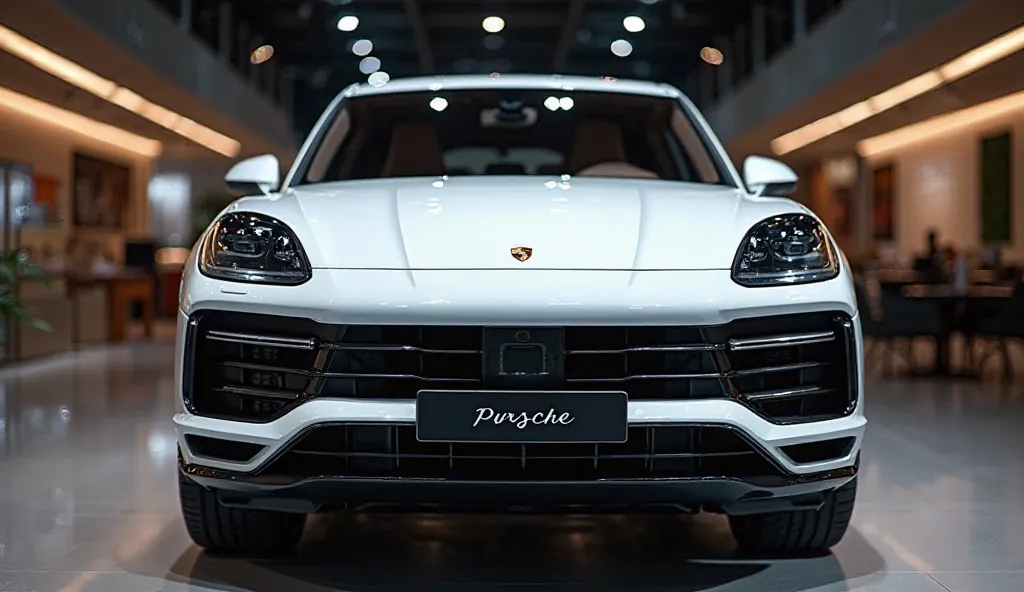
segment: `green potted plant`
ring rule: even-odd
[[[37,266],[29,262],[27,254],[22,251],[13,251],[0,256],[0,318],[25,323],[42,330],[50,331],[51,327],[46,322],[31,315],[21,302],[18,290],[18,281],[32,281],[47,284],[48,280],[43,270]]]

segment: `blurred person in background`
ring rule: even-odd
[[[916,270],[925,274],[930,278],[940,279],[943,275],[943,270],[947,263],[955,258],[956,253],[952,246],[942,246],[939,240],[937,231],[932,229],[927,232],[927,248],[925,254],[917,259],[915,265]]]

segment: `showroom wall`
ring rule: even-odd
[[[99,245],[115,257],[121,257],[123,241],[127,238],[146,237],[149,228],[146,194],[151,170],[151,159],[102,141],[55,126],[0,105],[0,138],[16,140],[0,142],[0,161],[31,166],[34,175],[45,178],[51,186],[59,217],[58,221],[31,227],[22,227],[21,244],[36,254],[41,253],[45,247],[53,253],[62,253],[73,233],[78,238]],[[72,188],[73,155],[77,152],[127,167],[130,171],[130,188],[124,226],[121,230],[110,230],[73,227]]]
[[[924,250],[926,233],[933,228],[938,230],[941,239],[959,249],[977,250],[986,245],[982,239],[981,140],[1010,132],[1010,228],[1011,238],[1003,247],[1004,258],[1024,263],[1024,142],[1024,110],[1012,114],[980,122],[868,158],[868,167],[876,168],[891,164],[894,168],[893,214],[894,240],[903,256],[909,256]]]

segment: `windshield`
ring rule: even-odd
[[[296,184],[362,179],[432,176],[501,175],[563,175],[667,180],[732,185],[720,157],[709,144],[706,137],[675,100],[649,96],[592,92],[506,91],[468,90],[439,93],[384,94],[345,100],[320,130],[295,174]]]

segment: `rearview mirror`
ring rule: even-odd
[[[796,173],[787,165],[777,160],[760,156],[750,156],[744,160],[743,171],[744,180],[749,191],[758,196],[783,197],[789,197],[795,192],[798,180]]]
[[[236,163],[228,172],[225,177],[229,190],[236,193],[247,194],[259,193],[268,194],[278,188],[280,181],[280,165],[276,156],[269,154],[252,157]]]

